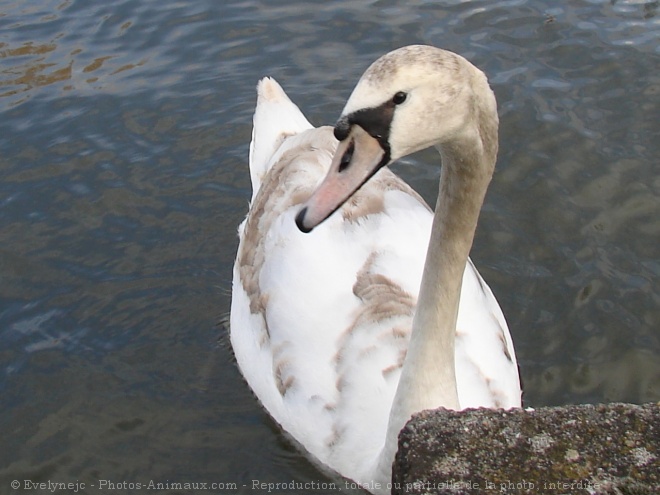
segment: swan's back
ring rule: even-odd
[[[273,79],[260,81],[249,162],[254,192],[248,216],[239,228],[240,241],[234,272],[231,318],[231,340],[242,374],[273,418],[318,461],[344,476],[363,483],[369,482],[385,440],[389,414],[409,339],[433,215],[420,196],[387,168],[382,169],[327,221],[308,234],[300,233],[294,221],[299,209],[325,175],[337,143],[330,127],[313,128]],[[456,340],[456,372],[461,406],[511,407],[520,405],[516,361],[511,340],[499,305],[470,262],[465,271]]]

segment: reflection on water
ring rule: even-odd
[[[143,65],[144,61],[122,63],[122,59],[135,60],[135,50],[123,55],[116,47],[97,42],[93,46],[94,53],[90,53],[90,34],[96,42],[107,36],[115,42],[125,36],[133,23],[129,18],[117,25],[118,16],[95,9],[90,12],[77,8],[72,1],[58,2],[21,2],[3,6],[2,19],[7,35],[0,44],[0,56],[3,60],[3,74],[0,97],[6,98],[4,106],[17,105],[34,96],[40,88],[51,85],[58,85],[62,90],[80,92],[101,90],[109,83],[105,80],[122,72]],[[35,30],[39,37],[34,37]]]
[[[256,80],[263,75],[275,75],[315,124],[332,123],[361,72],[373,59],[396,46],[423,41],[460,52],[487,71],[499,101],[501,121],[500,158],[478,231],[472,256],[502,304],[516,342],[528,405],[613,401],[660,401],[660,303],[658,292],[659,182],[656,174],[660,39],[657,1],[570,2],[562,6],[539,1],[403,2],[165,2],[128,0],[114,2],[32,1],[0,4],[0,432],[6,447],[0,454],[0,487],[16,479],[50,480],[181,481],[235,482],[238,492],[251,492],[251,481],[329,480],[286,440],[259,407],[236,370],[225,333],[237,226],[246,211],[250,193],[246,163]],[[436,192],[438,172],[434,152],[425,151],[394,167],[431,203]]]

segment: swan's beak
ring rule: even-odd
[[[353,125],[347,137],[340,142],[332,160],[329,172],[313,194],[305,203],[296,218],[296,224],[301,231],[307,233],[321,223],[339,208],[373,175],[385,164],[387,155],[377,139],[373,137],[358,125]]]

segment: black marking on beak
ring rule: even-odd
[[[342,141],[347,138],[350,132],[351,124],[349,117],[341,117],[337,122],[334,128],[334,136],[338,141]]]
[[[340,161],[338,168],[339,173],[343,172],[351,163],[355,148],[355,142],[351,141],[349,145],[343,155]]]
[[[327,215],[323,221],[339,209],[346,200],[359,189],[381,168],[389,164],[391,156],[389,141],[390,129],[396,105],[401,103],[406,99],[397,93],[397,96],[376,107],[362,109],[339,118],[334,128],[334,136],[339,141],[343,141],[349,137],[353,125],[358,125],[371,136],[378,141],[383,151],[382,159],[373,168],[357,187],[339,204]],[[353,140],[347,147],[338,165],[338,173],[344,172],[350,165],[355,151],[355,141]],[[304,223],[307,212],[307,207],[303,207],[297,214],[295,220],[297,226],[302,233],[310,233],[314,228],[307,227]]]
[[[304,222],[304,218],[307,212],[307,207],[303,207],[296,216],[295,221],[297,226],[301,232],[305,233],[309,233],[312,229],[305,226],[303,222]]]
[[[337,140],[342,141],[348,138],[352,125],[358,125],[378,141],[387,156],[390,157],[390,151],[389,138],[391,125],[394,115],[396,104],[391,99],[376,107],[365,108],[341,117],[334,126],[334,135]]]

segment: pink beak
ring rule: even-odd
[[[296,224],[302,232],[309,232],[325,220],[347,200],[382,166],[385,152],[378,141],[358,125],[353,125],[347,137],[339,143],[327,175],[323,181],[312,195],[305,203],[296,218]]]

